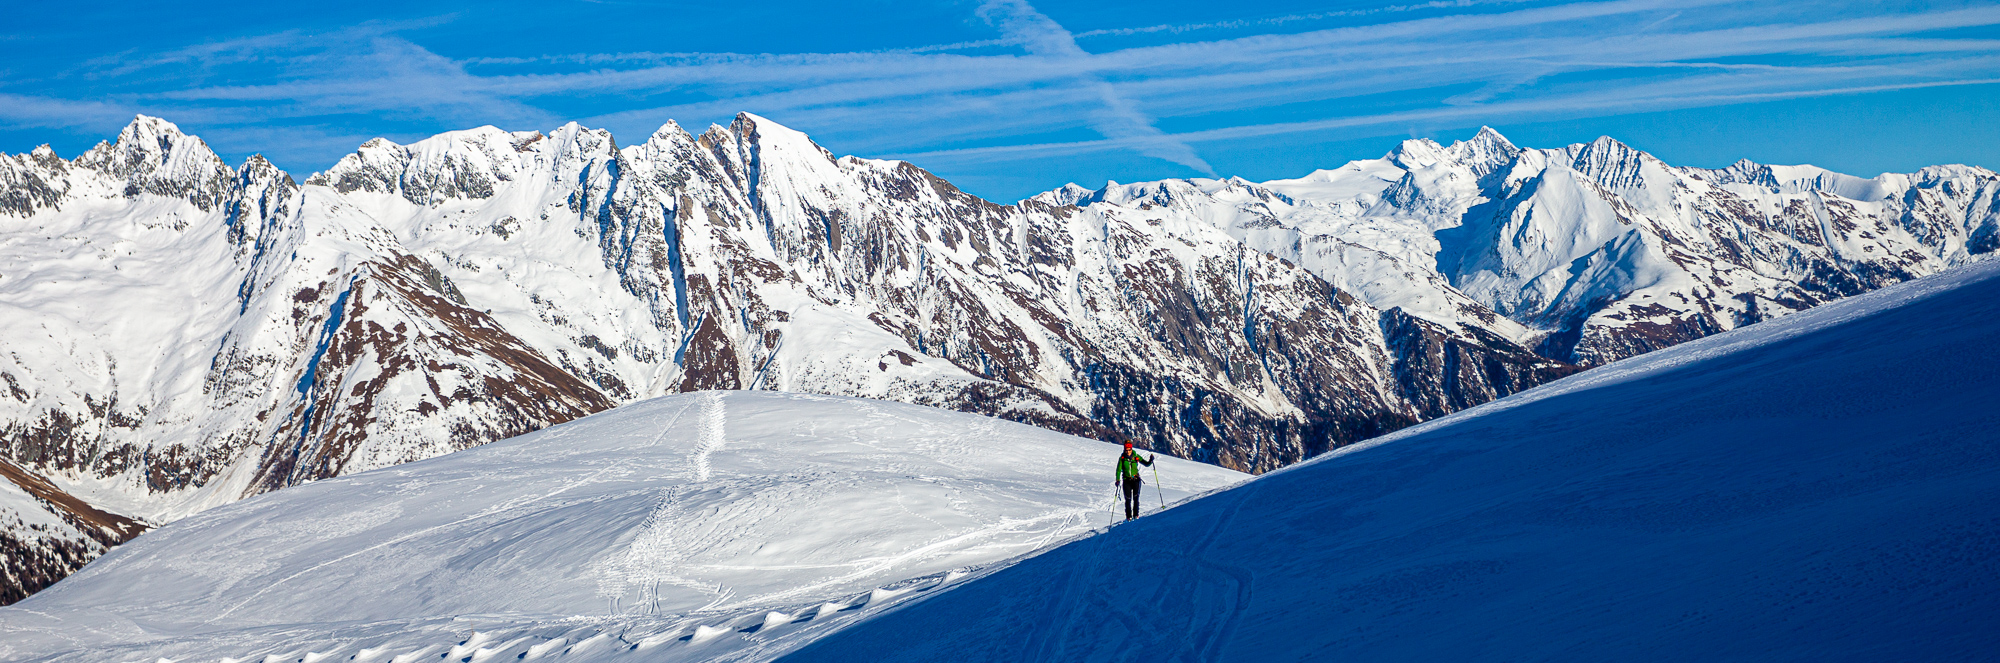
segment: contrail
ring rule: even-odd
[[[1112,85],[1094,74],[1080,75],[1081,82],[1098,96],[1104,107],[1091,115],[1091,127],[1107,138],[1121,141],[1144,155],[1180,164],[1214,176],[1215,170],[1187,144],[1158,129],[1151,118],[1141,111]],[[1007,39],[1022,46],[1030,54],[1049,58],[1084,59],[1092,56],[1078,45],[1073,34],[1023,0],[985,0],[976,13],[990,25],[1000,30]]]

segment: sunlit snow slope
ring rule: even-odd
[[[1163,514],[1051,551],[821,639],[785,660],[931,661],[1442,660],[1983,660],[2000,647],[2000,406],[2000,261],[1987,261],[1598,369],[1278,472]]]
[[[924,407],[858,399],[740,391],[696,393],[648,400],[521,437],[434,459],[300,486],[191,516],[126,544],[57,585],[0,612],[0,660],[269,660],[273,661],[562,660],[684,660],[768,656],[957,578],[954,574],[1030,552],[1108,523],[1115,446],[1000,420]],[[1162,456],[1167,502],[1231,483],[1245,474]]]

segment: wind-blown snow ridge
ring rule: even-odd
[[[190,516],[127,544],[50,589],[0,612],[0,661],[260,659],[405,660],[471,657],[476,660],[731,660],[767,657],[964,576],[950,572],[982,568],[1104,526],[1110,514],[1110,474],[1118,447],[1012,423],[918,406],[822,396],[713,391],[652,399],[466,452],[289,489]],[[1162,457],[1170,501],[1248,477],[1212,466]]]
[[[2000,261],[1984,260],[1820,308],[1623,361],[1297,464],[1097,537],[1066,545],[819,639],[783,661],[970,661],[1150,659],[1239,660],[1786,660],[1977,659],[2000,644],[1990,618],[2000,612],[2000,432],[2000,379],[1989,369],[2000,361]]]

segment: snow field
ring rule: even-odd
[[[358,661],[611,660],[726,660],[764,658],[1002,563],[1106,525],[1117,447],[984,417],[895,403],[766,392],[703,392],[649,400],[510,440],[438,458],[300,486],[194,515],[128,543],[69,579],[0,614],[0,661],[350,659]],[[1232,483],[1245,475],[1210,466],[1161,457],[1169,502]]]

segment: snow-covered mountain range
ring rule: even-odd
[[[1111,477],[1118,446],[985,417],[884,401],[752,391],[707,391],[651,399],[462,453],[292,488],[183,518],[120,547],[72,577],[14,607],[0,607],[0,661],[414,661],[760,660],[1004,561],[1104,527],[1113,514]],[[1249,477],[1220,467],[1161,456],[1143,494],[1146,512]]]
[[[1488,127],[1471,139],[1445,147],[1426,140],[1407,141],[1386,156],[1296,178],[1269,182],[1182,180],[1111,186],[1094,192],[1072,187],[1039,196],[1049,202],[1110,203],[1124,214],[1201,219],[1262,252],[1299,264],[1373,306],[1461,329],[1481,329],[1533,347],[1543,356],[1585,365],[1603,364],[1937,271],[2000,248],[2000,177],[1985,168],[1947,165],[1865,179],[1807,166],[1769,166],[1743,161],[1724,169],[1678,168],[1609,138],[1558,149],[1522,149]]]
[[[2000,245],[1999,176],[1957,165],[1864,180],[1804,167],[1676,168],[1610,140],[1554,150],[1519,150],[1491,130],[1450,147],[1410,140],[1385,157],[1286,181],[1188,180],[1055,190],[1008,206],[981,200],[908,163],[833,156],[802,134],[749,114],[695,136],[670,123],[635,146],[571,123],[547,134],[476,128],[402,145],[377,139],[302,183],[257,156],[234,168],[167,121],[141,116],[112,141],[66,161],[47,149],[0,158],[0,455],[24,474],[93,509],[158,524],[280,487],[441,455],[657,395],[705,389],[767,389],[888,399],[986,414],[1088,437],[1135,437],[1142,446],[1246,471],[1268,471],[1338,446],[1519,391],[1591,365],[1709,334],[1959,263]],[[65,547],[98,551],[121,538],[37,496],[1,504],[19,523],[64,521],[71,529],[9,529],[9,561]]]

